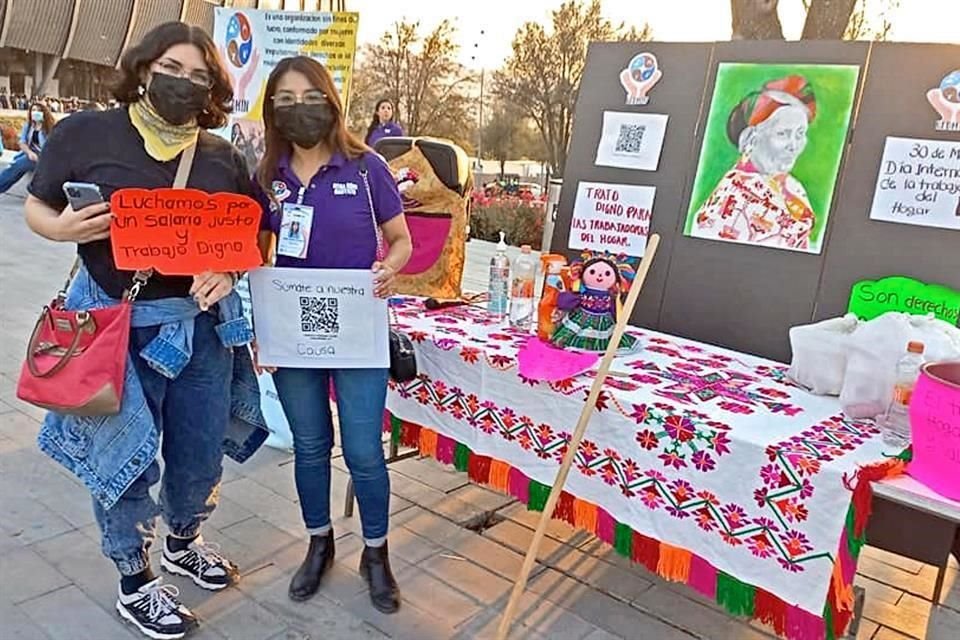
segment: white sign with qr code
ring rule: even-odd
[[[618,112],[606,111],[603,116],[603,127],[597,152],[595,165],[649,171],[657,171],[667,125],[668,116],[661,114]]]
[[[347,368],[388,368],[389,362],[388,301],[374,297],[373,273],[368,270],[273,268],[261,268],[250,273],[249,278],[252,309],[260,365],[267,366],[326,369]]]

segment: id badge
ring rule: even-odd
[[[284,202],[282,210],[282,218],[278,236],[277,253],[283,256],[301,259],[305,259],[307,256],[314,211],[312,206]]]

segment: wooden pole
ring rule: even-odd
[[[659,235],[654,234],[649,237],[645,253],[620,315],[617,320],[612,337],[601,361],[598,372],[580,416],[555,481],[552,487],[524,561],[497,631],[497,640],[506,640],[521,597],[526,588],[527,583],[548,525],[580,444],[583,438],[597,401],[624,332],[657,251],[660,239]]]

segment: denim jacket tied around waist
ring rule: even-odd
[[[160,438],[131,358],[128,354],[120,414],[111,416],[83,417],[48,412],[37,439],[40,449],[83,481],[97,501],[106,509],[111,508],[134,480],[138,478],[156,458],[159,448]],[[218,303],[219,323],[216,331],[224,347],[234,349],[234,366],[231,390],[231,415],[224,442],[224,452],[238,462],[245,462],[262,444],[269,434],[260,407],[260,392],[247,345],[254,336],[244,314],[238,293],[234,292]],[[155,370],[170,379],[176,378],[190,360],[193,342],[194,320],[202,312],[192,298],[170,298],[134,302],[131,316],[132,328],[160,327],[159,334],[138,354]],[[85,268],[81,268],[67,292],[66,307],[72,310],[94,309],[119,304],[118,300],[109,297],[96,283]]]

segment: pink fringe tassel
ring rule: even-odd
[[[600,540],[611,545],[615,543],[615,529],[616,523],[610,514],[603,509],[599,507],[598,512],[597,529],[596,534]]]
[[[508,486],[510,495],[526,506],[529,502],[529,488],[530,480],[522,471],[512,466],[509,473]]]
[[[452,439],[443,435],[438,435],[437,453],[436,457],[439,462],[449,465],[454,463],[454,455],[456,446],[456,442]]]
[[[787,613],[787,632],[786,636],[792,640],[824,640],[825,636],[825,623],[822,617],[815,616],[795,606],[789,606]]]
[[[716,599],[717,583],[717,570],[709,562],[696,555],[692,555],[687,584],[693,589],[704,596],[710,599]]]

